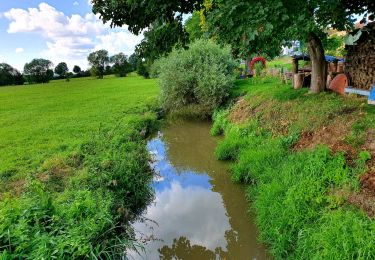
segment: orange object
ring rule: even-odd
[[[345,93],[345,88],[349,86],[349,81],[348,77],[344,74],[339,74],[335,77],[334,77],[329,86],[329,89],[341,95],[344,95]]]

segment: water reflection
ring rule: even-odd
[[[212,154],[218,140],[209,136],[209,123],[180,122],[168,126],[155,138],[148,143],[148,148],[154,159],[153,167],[159,175],[155,178],[154,187],[157,194],[154,203],[148,207],[145,217],[148,221],[140,221],[134,224],[138,239],[144,240],[145,251],[140,255],[134,252],[129,252],[129,258],[138,259],[266,259],[265,250],[256,241],[256,231],[246,212],[248,206],[244,198],[242,187],[232,184],[227,173],[227,165],[216,160]]]

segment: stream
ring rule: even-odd
[[[207,122],[178,121],[180,122],[170,123],[159,132],[157,136],[149,141],[147,147],[153,159],[152,166],[157,174],[154,180],[155,198],[141,219],[133,224],[137,239],[143,245],[144,250],[138,252],[132,251],[126,255],[131,259],[268,259],[265,248],[257,242],[257,230],[248,211],[249,205],[245,198],[244,186],[232,184],[228,170],[228,163],[218,161],[213,154],[219,138],[210,137],[209,131],[211,124]]]

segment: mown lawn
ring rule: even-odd
[[[103,81],[92,78],[73,79],[69,82],[61,81],[53,81],[48,84],[14,87],[0,87],[0,175],[3,179],[15,180],[19,178],[24,178],[27,174],[36,172],[46,159],[61,154],[66,155],[77,149],[81,143],[89,138],[93,131],[98,130],[101,125],[115,125],[119,119],[129,118],[147,110],[147,105],[155,99],[159,91],[155,80],[146,80],[135,75],[125,78],[106,77]]]
[[[0,192],[0,259],[121,259],[126,249],[136,245],[129,223],[146,208],[153,196],[151,185],[153,175],[149,165],[149,155],[146,149],[145,137],[156,129],[158,113],[156,99],[159,90],[154,80],[146,80],[137,76],[124,78],[109,77],[103,80],[91,79],[76,79],[69,82],[56,81],[43,85],[0,88],[0,175],[1,179]]]

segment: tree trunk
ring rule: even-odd
[[[321,41],[319,37],[314,33],[310,33],[309,37],[308,46],[312,68],[311,83],[310,91],[313,93],[318,93],[324,90],[326,85],[327,75],[327,65],[325,59],[324,49]]]

